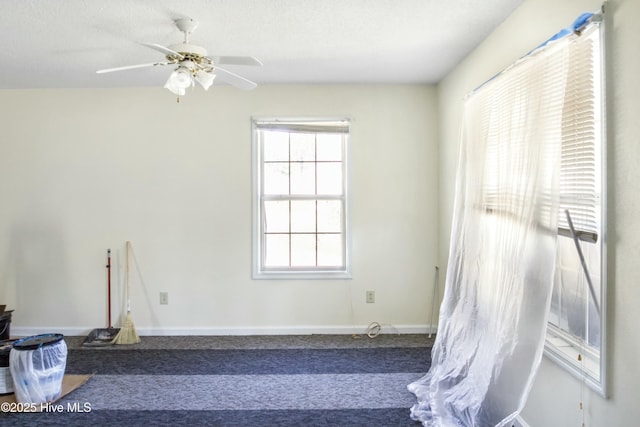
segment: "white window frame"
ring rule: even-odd
[[[349,209],[348,184],[349,169],[348,165],[350,140],[350,119],[345,117],[275,117],[252,117],[252,179],[253,183],[252,242],[253,251],[252,258],[252,279],[351,279]],[[284,130],[306,128],[312,132],[315,128],[319,134],[324,125],[329,130],[332,122],[341,127],[347,127],[347,131],[343,137],[342,165],[343,169],[343,191],[341,195],[335,196],[316,195],[312,196],[294,195],[282,196],[284,195],[270,196],[264,194],[263,179],[263,155],[260,131],[269,127],[276,127]],[[342,235],[343,265],[339,267],[269,267],[265,266],[264,213],[264,200],[321,200],[323,199],[342,199]]]
[[[599,25],[599,45],[596,54],[594,71],[595,97],[595,115],[596,125],[594,131],[595,143],[600,158],[596,160],[596,167],[600,168],[600,180],[597,190],[599,190],[598,227],[595,240],[590,233],[583,233],[580,237],[580,245],[599,245],[600,255],[599,265],[591,265],[589,273],[592,277],[597,274],[596,279],[600,285],[599,299],[600,313],[599,323],[600,329],[600,337],[599,348],[592,347],[584,340],[571,334],[551,323],[548,324],[545,351],[546,356],[558,364],[603,397],[607,397],[606,366],[606,342],[607,274],[606,261],[607,257],[606,210],[607,201],[606,192],[606,119],[605,96],[606,88],[604,50],[604,14],[594,16],[593,21]],[[560,230],[558,239],[571,239],[571,235],[565,230]],[[585,295],[589,295],[589,289],[584,289]],[[585,299],[589,305],[589,296]],[[562,210],[560,215],[565,216]]]

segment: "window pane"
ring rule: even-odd
[[[335,232],[339,233],[342,232],[342,202],[334,200],[320,200],[317,202],[318,228],[318,232]]]
[[[305,267],[316,266],[316,236],[313,234],[298,234],[294,235],[291,235],[291,265],[295,267]]]
[[[600,325],[599,316],[591,298],[587,281],[578,255],[573,240],[564,236],[559,236],[557,242],[558,252],[556,276],[555,280],[549,321],[566,332],[581,339],[586,339],[588,344],[595,349],[600,348]],[[600,256],[600,246],[589,243],[581,242],[581,246],[585,260],[587,264],[596,296],[601,294],[601,286],[599,262]]]
[[[600,349],[601,336],[600,330],[601,328],[599,320],[599,315],[593,302],[590,297],[590,301],[588,315],[588,334],[587,341],[589,345],[595,348]]]
[[[317,194],[325,194],[334,195],[343,193],[342,168],[342,163],[338,162],[332,162],[328,163],[317,163]]]
[[[264,149],[263,158],[264,161],[289,161],[289,134],[286,132],[263,131],[263,151]]]
[[[317,134],[317,161],[342,161],[342,134]]]
[[[291,133],[290,136],[291,161],[315,161],[315,134],[295,133]]]
[[[265,241],[265,248],[266,252],[265,257],[265,267],[284,267],[289,266],[289,235],[271,234],[264,235]]]
[[[269,233],[280,232],[289,232],[289,201],[264,201],[264,222],[265,232]]]
[[[585,282],[581,280],[577,271],[573,269],[562,269],[560,272],[562,282],[561,287],[561,308],[560,319],[561,327],[574,336],[581,338],[585,338],[585,314],[586,307]]]
[[[304,195],[311,195],[315,194],[315,163],[291,163],[291,194]]]
[[[342,235],[338,234],[320,234],[318,237],[318,266],[329,266],[338,267],[343,265],[342,240]]]
[[[314,233],[316,230],[316,203],[313,199],[312,201],[291,201],[291,232],[301,232]]]
[[[277,162],[275,163],[265,163],[263,170],[264,190],[264,194],[268,194],[272,195],[277,194],[289,194],[289,162]]]

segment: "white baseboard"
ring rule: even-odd
[[[519,415],[515,418],[514,422],[513,427],[530,427],[528,423],[526,423],[524,419]]]
[[[141,336],[238,336],[261,335],[311,335],[315,334],[334,335],[366,334],[370,325],[361,325],[359,326],[295,326],[273,327],[221,327],[217,328],[205,327],[136,327],[136,332]],[[21,327],[12,325],[11,330],[12,337],[22,337],[50,333],[58,333],[68,336],[85,336],[97,327]],[[428,325],[389,325],[381,324],[380,334],[420,334],[433,333],[433,328]]]

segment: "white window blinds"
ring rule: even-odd
[[[260,130],[283,131],[283,132],[320,133],[340,133],[345,134],[349,133],[349,120],[333,120],[311,121],[302,121],[280,120],[275,119],[273,120],[261,120],[255,121],[255,127]]]
[[[482,125],[491,142],[487,147],[484,181],[485,201],[483,208],[488,213],[516,214],[509,205],[521,197],[527,197],[521,182],[514,178],[519,167],[513,164],[513,151],[518,145],[512,140],[506,145],[503,135],[498,135],[495,130],[503,127],[505,122],[526,124],[527,120],[518,119],[533,109],[543,109],[546,117],[559,117],[560,135],[534,132],[521,144],[528,144],[535,138],[561,138],[561,160],[559,178],[558,234],[571,236],[564,210],[569,210],[578,238],[584,241],[596,242],[602,222],[601,207],[601,194],[602,180],[601,171],[602,111],[600,89],[600,40],[599,23],[591,23],[579,34],[572,35],[568,48],[556,49],[552,46],[547,46],[511,66],[510,78],[504,79],[485,101],[487,111],[483,113]],[[562,102],[532,104],[531,100],[518,96],[519,92],[525,93],[525,89],[536,88],[542,78],[546,83],[566,92]],[[535,55],[537,63],[545,62],[544,73],[532,68],[530,62]],[[556,72],[566,65],[569,70],[569,78],[565,80],[562,73]],[[509,99],[516,103],[507,108],[503,105],[505,99]],[[551,208],[552,198],[545,207]],[[548,78],[555,73],[557,78]],[[541,217],[549,214],[543,211]],[[554,165],[545,165],[551,169]],[[550,170],[544,173],[554,173]]]
[[[564,210],[569,210],[576,232],[581,240],[596,242],[598,237],[601,219],[600,211],[601,185],[602,179],[599,165],[602,160],[601,156],[602,122],[600,76],[600,35],[597,24],[589,26],[581,36],[575,38],[569,50],[569,74],[562,114],[563,119],[562,136],[562,154],[560,180],[560,207],[559,226],[560,234],[569,235],[569,228]]]

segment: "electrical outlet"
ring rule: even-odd
[[[370,291],[366,291],[366,303],[375,303],[375,291],[371,291],[370,289]]]
[[[169,304],[168,303],[168,292],[160,292],[160,304],[165,305]]]

